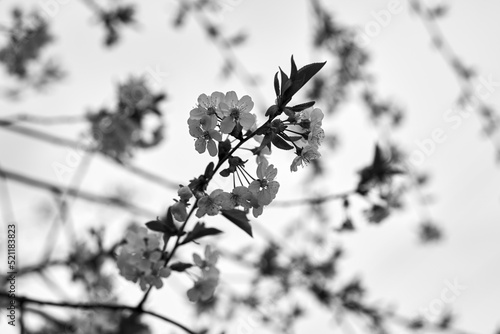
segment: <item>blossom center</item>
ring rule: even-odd
[[[210,133],[208,131],[204,131],[203,136],[202,134],[202,138],[204,138],[206,140],[210,140],[211,138]]]
[[[236,108],[232,108],[230,112],[230,117],[232,117],[236,122],[239,119],[240,115],[240,110]]]
[[[208,107],[207,111],[207,115],[211,115],[216,114],[216,111],[214,107],[213,106],[209,106],[211,107]]]

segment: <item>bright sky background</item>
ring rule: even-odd
[[[370,69],[376,76],[378,89],[384,97],[392,97],[407,109],[404,127],[393,136],[409,151],[417,148],[415,142],[428,138],[434,129],[442,127],[447,138],[423,164],[422,168],[431,172],[432,178],[429,189],[436,199],[429,212],[445,230],[445,241],[435,246],[423,247],[417,244],[418,207],[415,197],[405,213],[396,215],[380,226],[360,226],[358,232],[350,236],[333,237],[334,243],[347,246],[348,254],[342,268],[348,273],[361,275],[369,288],[371,300],[397,305],[402,314],[414,315],[440,295],[446,285],[444,281],[457,279],[466,288],[451,306],[459,316],[457,327],[476,333],[491,333],[499,326],[500,292],[499,196],[500,172],[491,143],[480,134],[480,121],[474,114],[455,129],[443,120],[443,114],[454,105],[459,89],[453,74],[438,53],[432,49],[429,38],[420,20],[410,12],[407,3],[402,1],[403,11],[393,17],[380,34],[369,41],[372,58]],[[157,88],[167,90],[168,100],[165,104],[166,140],[160,147],[137,154],[135,163],[167,178],[184,183],[199,173],[209,160],[207,155],[199,156],[187,131],[186,120],[200,93],[235,90],[239,96],[248,94],[257,99],[258,94],[248,89],[235,78],[224,80],[219,77],[223,59],[192,16],[181,30],[174,30],[170,23],[176,10],[176,1],[140,2],[138,16],[139,25],[136,30],[124,29],[122,43],[110,50],[102,48],[102,29],[94,25],[89,11],[77,0],[71,0],[61,6],[52,21],[57,40],[48,53],[56,55],[69,74],[63,83],[52,87],[45,95],[29,93],[18,103],[0,100],[0,117],[22,112],[43,115],[76,115],[112,104],[115,99],[115,84],[131,74],[142,74],[150,69],[162,72],[162,81],[155,83]],[[261,92],[266,100],[255,103],[268,105],[273,102],[272,78],[279,65],[288,71],[290,55],[294,55],[298,65],[325,60],[325,54],[318,54],[309,47],[312,25],[308,1],[225,0],[230,6],[220,21],[227,30],[235,33],[241,29],[249,32],[250,40],[236,52],[249,71],[262,76]],[[498,17],[500,2],[487,0],[451,2],[451,13],[442,21],[442,27],[451,44],[466,63],[474,65],[482,77],[500,82],[500,49],[493,38],[500,29]],[[356,178],[355,172],[369,161],[378,134],[367,121],[366,111],[354,100],[328,121],[326,130],[340,134],[342,146],[334,157],[325,156],[332,169],[327,183],[312,186],[321,194],[341,192],[352,188]],[[51,166],[53,162],[63,162],[70,151],[31,140],[0,129],[0,166],[59,184]],[[118,185],[133,190],[135,203],[162,212],[175,194],[131,176],[96,156],[82,185],[83,189],[110,195]],[[15,183],[9,182],[20,231],[21,264],[35,262],[49,223],[37,221],[36,207],[45,194]],[[370,12],[387,9],[389,0],[339,0],[328,4],[341,22],[363,27],[374,19]],[[119,230],[125,216],[78,201],[72,217],[78,226],[108,224],[113,229]],[[173,288],[154,292],[148,306],[187,324],[191,315],[178,303],[185,303],[185,297]],[[281,155],[274,162],[278,167],[281,186],[278,200],[303,198],[301,171],[291,180],[289,170],[292,156]],[[278,237],[281,229],[299,210],[269,209],[255,224],[263,224]],[[333,324],[328,314],[319,310],[313,321],[304,322],[300,330],[313,329],[319,333],[331,332]],[[228,225],[212,221],[231,235],[219,241],[233,244],[250,244],[248,238]],[[33,290],[36,282],[19,281],[18,291],[34,297],[51,297],[50,293]],[[75,138],[79,132],[78,126],[54,126],[49,130],[58,135]],[[138,290],[125,283],[123,300],[133,303],[140,297]],[[20,1],[5,0],[0,3],[0,20],[4,21],[11,5]],[[485,102],[500,107],[500,94],[496,89]],[[38,6],[50,0],[22,0],[23,6]],[[171,332],[155,322],[162,334]],[[0,330],[8,329],[2,319]]]

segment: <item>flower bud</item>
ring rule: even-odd
[[[178,221],[182,222],[186,220],[187,216],[187,211],[186,204],[183,202],[177,202],[171,206],[171,212],[175,219]]]
[[[178,194],[182,202],[183,201],[188,201],[193,195],[191,191],[188,186],[183,186],[178,190]]]

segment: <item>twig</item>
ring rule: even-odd
[[[287,207],[307,205],[316,205],[335,200],[340,200],[350,196],[356,193],[356,190],[350,190],[352,191],[347,191],[343,193],[332,194],[324,196],[309,198],[291,200],[287,200],[277,201],[273,202],[273,205],[269,206],[270,208],[275,207],[282,207],[280,208]]]
[[[39,124],[42,125],[56,125],[82,122],[87,120],[87,116],[83,115],[71,116],[67,115],[57,116],[43,116],[27,114],[17,114],[0,119],[0,123],[4,124],[9,123],[13,124],[22,122]]]
[[[154,312],[142,309],[138,311],[136,307],[114,304],[92,303],[81,303],[61,302],[57,302],[45,301],[26,297],[22,296],[18,296],[14,298],[21,304],[28,303],[49,306],[72,308],[85,309],[106,309],[116,311],[128,311],[137,312],[155,317],[176,326],[181,329],[188,333],[192,334],[196,334],[196,332],[167,317]],[[4,292],[0,292],[0,297],[8,297],[8,294]]]
[[[8,178],[2,171],[1,166],[0,169],[0,177],[2,180],[1,192],[0,197],[3,201],[2,205],[3,209],[2,211],[3,213],[3,217],[5,224],[16,222],[14,214],[14,212],[12,200],[9,189],[8,188],[8,184],[7,180]]]
[[[219,30],[219,27],[215,26],[208,18],[203,11],[204,5],[200,4],[196,6],[194,15],[200,25],[207,33],[221,55],[230,65],[234,72],[244,85],[255,92],[261,105],[259,107],[265,110],[266,106],[261,104],[265,100],[253,77],[245,66],[238,58],[236,54],[233,50],[228,40],[223,36]],[[199,2],[203,4],[203,1]]]
[[[69,196],[73,196],[87,201],[104,205],[108,205],[123,208],[139,215],[150,217],[156,215],[153,211],[135,205],[119,198],[103,196],[84,191],[80,191],[76,189],[68,187],[64,187],[48,182],[36,179],[14,172],[3,169],[0,168],[0,175],[3,175],[9,179],[37,188],[41,188],[54,193],[60,194],[66,191]]]
[[[55,136],[48,133],[37,130],[27,127],[17,125],[7,122],[0,122],[0,128],[39,140],[56,145],[74,148],[74,149],[89,152],[100,152],[104,157],[110,158],[94,147],[91,147],[77,141]],[[109,159],[111,160],[120,167],[142,178],[169,189],[178,189],[178,185],[179,183],[171,181],[140,168],[130,164],[122,164],[113,159]]]
[[[494,143],[493,134],[494,131],[499,131],[500,119],[497,114],[493,114],[491,110],[481,99],[477,98],[475,103],[470,94],[474,91],[474,83],[472,79],[475,75],[472,71],[464,65],[446,38],[440,27],[436,22],[436,18],[431,11],[421,0],[411,0],[411,4],[414,11],[419,17],[423,23],[435,46],[453,72],[462,91],[462,99],[472,106],[477,103],[480,113],[480,118],[483,122],[483,130],[490,140],[500,159],[500,144]]]
[[[65,188],[60,197],[59,213],[59,217],[55,216],[53,223],[55,227],[59,220],[63,226],[64,224],[71,240],[76,244],[76,233],[70,219],[67,218],[70,210],[70,203],[68,193],[69,188]],[[75,190],[73,198],[77,198],[83,180],[89,169],[93,154],[87,152],[83,157],[81,162],[78,166],[70,182],[71,188]],[[55,247],[59,234],[55,231],[51,231],[48,236],[42,258],[42,262],[48,261]]]

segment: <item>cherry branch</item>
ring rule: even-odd
[[[197,334],[196,332],[177,322],[167,317],[154,312],[130,306],[117,304],[89,303],[54,302],[46,301],[22,296],[18,296],[14,298],[21,305],[28,303],[41,305],[46,306],[64,307],[68,308],[87,309],[85,310],[94,309],[105,309],[115,311],[131,311],[137,313],[146,314],[157,318],[176,326],[181,329],[190,334]],[[0,292],[0,297],[9,297],[8,293]]]

